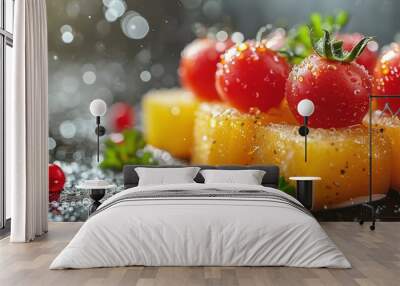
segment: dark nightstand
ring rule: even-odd
[[[313,182],[321,180],[321,178],[319,177],[309,177],[311,176],[305,177],[300,176],[298,177],[290,177],[289,179],[293,181],[296,181],[297,185],[296,192],[296,196],[297,200],[301,202],[304,206],[306,208],[311,211],[313,204]]]
[[[83,184],[76,187],[78,189],[84,189],[89,190],[89,195],[90,197],[93,201],[89,208],[89,215],[96,211],[96,210],[101,204],[100,200],[105,196],[106,192],[106,190],[116,188],[116,186],[112,184],[104,186],[90,186]]]

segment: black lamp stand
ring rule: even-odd
[[[101,125],[100,124],[100,116],[96,116],[96,127],[95,132],[97,136],[97,162],[99,162],[100,144],[100,137],[104,135],[105,135],[106,131],[105,127]]]
[[[305,158],[305,162],[307,162],[307,135],[309,134],[308,121],[308,116],[304,116],[304,125],[299,128],[299,134],[305,138],[305,148],[304,152]]]
[[[369,212],[371,216],[371,220],[372,224],[370,226],[370,230],[375,230],[376,217],[379,213],[377,207],[372,203],[373,185],[373,137],[372,139],[373,133],[373,109],[372,111],[373,103],[374,98],[380,99],[387,98],[396,98],[400,99],[400,95],[393,95],[379,96],[369,95],[369,122],[368,129],[369,139],[368,137],[369,143],[369,150],[368,154],[369,158],[369,190],[368,202],[362,204],[362,210],[361,217],[358,224],[362,225],[365,220],[365,214],[364,209],[366,208]],[[398,113],[393,114],[393,113],[388,102],[385,106],[384,110],[385,112],[387,108],[392,114],[392,115],[396,115]]]

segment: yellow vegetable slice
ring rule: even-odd
[[[193,152],[192,163],[197,164],[208,164],[212,165],[227,164],[249,164],[252,160],[253,146],[255,137],[256,125],[261,124],[260,117],[256,115],[245,114],[240,112],[233,108],[220,104],[207,104],[205,103],[200,105],[196,115],[194,131],[194,148]]]
[[[252,164],[275,164],[279,166],[283,175],[287,178],[294,176],[320,176],[322,180],[315,183],[314,202],[314,209],[332,208],[365,201],[368,195],[369,162],[368,155],[368,129],[362,126],[337,130],[311,129],[308,138],[308,163],[304,159],[304,138],[298,134],[298,126],[271,124],[258,130],[255,142],[257,147]],[[375,198],[383,197],[388,191],[390,186],[392,162],[390,140],[382,133],[375,130],[373,144],[374,148],[373,157],[373,193]]]
[[[392,156],[391,161],[392,165],[391,188],[395,190],[400,191],[400,119],[396,116],[391,117],[387,116],[387,117],[384,116],[374,122],[374,127],[380,132],[385,134],[390,140],[392,147]]]
[[[287,102],[284,100],[279,108],[273,108],[267,113],[262,113],[255,111],[252,113],[242,113],[236,109],[223,104],[207,103],[201,104],[196,114],[194,133],[194,145],[192,163],[197,164],[210,164],[214,165],[227,164],[250,164],[253,160],[253,155],[256,148],[255,143],[255,137],[257,128],[264,125],[269,122],[289,122],[293,123],[296,122],[288,107]]]
[[[142,101],[143,119],[144,132],[147,143],[156,147],[170,152],[173,156],[186,159],[190,159],[193,142],[193,129],[195,112],[198,106],[198,103],[191,93],[180,89],[170,89],[166,90],[157,90],[151,91],[144,96]]]

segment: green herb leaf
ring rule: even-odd
[[[359,41],[357,45],[353,47],[350,53],[343,51],[343,41],[335,41],[331,40],[330,34],[327,30],[323,30],[324,36],[317,41],[314,35],[314,31],[310,28],[310,38],[311,36],[314,51],[321,57],[325,58],[329,60],[348,63],[356,59],[360,55],[367,45],[369,41],[373,39],[372,37],[366,37]]]
[[[278,189],[292,196],[294,196],[296,195],[296,191],[295,187],[291,185],[286,181],[285,177],[281,176],[279,179],[278,185]]]
[[[158,163],[153,159],[153,154],[150,152],[142,150],[146,145],[143,135],[140,131],[134,129],[132,130],[126,130],[122,133],[124,141],[117,143],[108,138],[105,142],[106,147],[104,153],[104,158],[100,165],[101,168],[106,169],[110,169],[118,171],[121,171],[124,165],[131,164],[154,165]]]
[[[349,13],[345,11],[341,11],[336,15],[335,19],[335,23],[337,27],[339,29],[345,26],[349,21]]]
[[[286,45],[282,50],[286,51],[285,55],[290,63],[295,64],[299,63],[305,58],[312,54],[314,51],[313,47],[319,46],[315,50],[318,54],[320,53],[324,54],[326,53],[322,44],[315,45],[318,39],[322,38],[324,35],[324,29],[330,33],[335,33],[339,31],[348,23],[349,15],[346,11],[340,11],[335,15],[331,15],[323,16],[318,13],[313,13],[310,15],[308,23],[303,23],[289,30]],[[313,32],[314,40],[309,32],[310,28]],[[334,49],[331,49],[334,58],[335,56]]]
[[[346,62],[350,62],[357,58],[363,51],[366,47],[369,41],[370,41],[374,38],[372,37],[365,37],[355,46],[353,48],[348,54],[343,57],[343,61]]]

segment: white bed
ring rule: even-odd
[[[51,264],[50,269],[108,267],[135,265],[156,266],[277,266],[351,268],[350,263],[327,235],[316,220],[292,197],[276,189],[262,186],[231,184],[204,184],[192,183],[184,184],[149,186],[139,186],[125,190],[104,202],[93,216],[89,218],[69,244]]]

